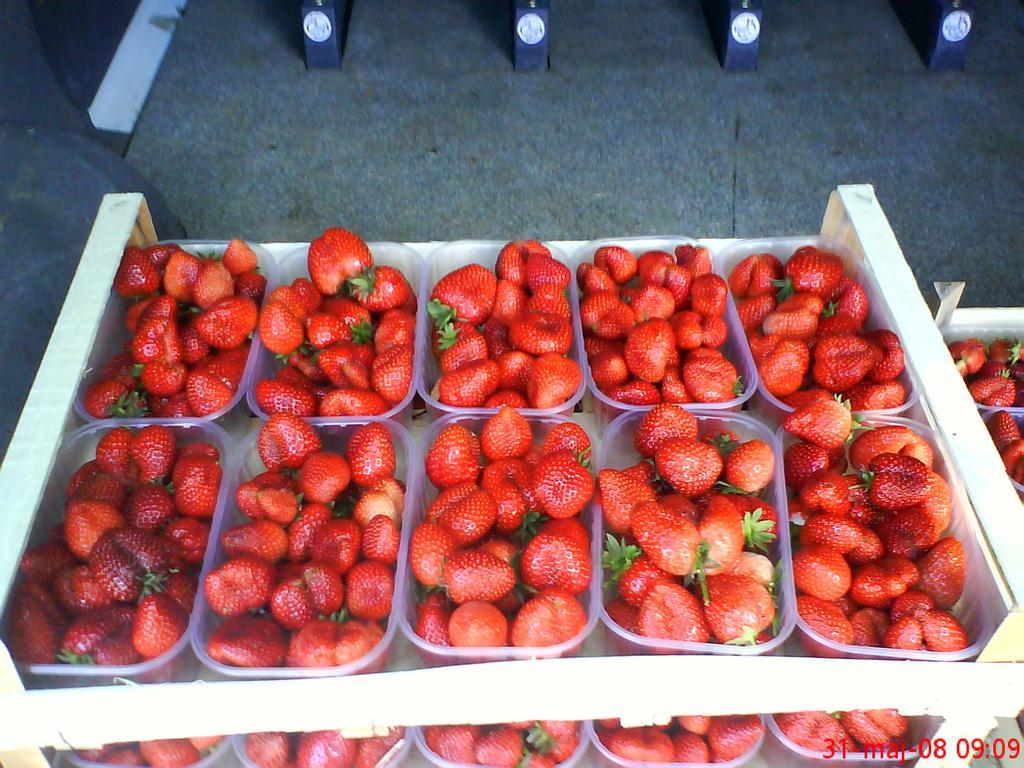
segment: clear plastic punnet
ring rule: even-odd
[[[728,298],[725,318],[728,328],[728,338],[721,351],[735,366],[742,380],[743,390],[738,396],[722,403],[694,403],[684,405],[688,409],[739,411],[754,396],[758,386],[758,374],[745,339],[733,299],[730,294]],[[572,257],[573,277],[572,288],[573,310],[578,319],[580,315],[580,303],[582,298],[576,276],[576,270],[582,262],[593,262],[595,252],[601,247],[613,245],[622,246],[638,256],[648,251],[660,250],[672,253],[678,245],[700,245],[696,239],[678,236],[648,236],[637,237],[608,238],[591,241],[578,248]],[[652,406],[632,405],[615,400],[600,390],[594,382],[589,363],[584,352],[582,357],[585,378],[595,413],[602,424],[606,424],[621,414],[648,411]]]
[[[96,446],[103,435],[118,426],[134,430],[155,424],[164,425],[171,429],[179,447],[204,440],[217,447],[223,472],[215,513],[211,521],[212,532],[224,514],[233,450],[228,434],[215,423],[190,420],[146,419],[120,420],[99,421],[84,425],[67,435],[57,454],[29,539],[29,548],[45,542],[52,527],[63,520],[66,499],[65,490],[68,480],[77,469],[94,458]],[[135,664],[114,666],[90,664],[27,664],[19,666],[33,687],[63,687],[112,684],[118,679],[149,683],[192,680],[198,670],[198,663],[188,647],[190,636],[199,619],[199,607],[194,607],[186,630],[174,646],[161,656]],[[213,547],[207,546],[206,559],[210,557]]]
[[[464,648],[440,646],[429,643],[415,633],[416,607],[415,597],[417,584],[411,568],[406,568],[405,576],[406,580],[400,614],[400,622],[403,633],[427,664],[435,666],[463,663],[561,657],[577,654],[597,623],[600,607],[600,561],[599,516],[592,501],[581,513],[581,522],[590,530],[592,575],[590,587],[577,597],[585,610],[588,619],[585,628],[575,637],[558,645],[542,647],[528,647],[512,646]],[[468,411],[461,413],[448,415],[431,424],[423,435],[416,466],[422,469],[427,451],[441,431],[450,424],[460,424],[477,433],[494,413],[488,411]],[[418,497],[410,498],[404,523],[407,527],[406,540],[424,519],[428,506],[439,493],[424,475],[418,487]],[[554,426],[571,421],[563,416],[541,416],[525,415],[532,427],[535,440],[541,440]]]
[[[103,313],[86,369],[74,402],[74,408],[79,417],[88,422],[99,421],[84,409],[84,394],[87,388],[98,380],[99,371],[110,359],[124,351],[125,345],[132,337],[125,323],[125,312],[131,301],[119,296],[112,289]],[[256,363],[257,343],[254,335],[247,358],[243,376],[233,397],[225,407],[204,417],[188,417],[176,421],[216,421],[233,410],[245,395]],[[267,278],[267,296],[277,280],[277,263],[266,249],[255,243],[248,243],[257,256],[260,273]],[[220,255],[226,250],[228,243],[224,241],[182,240],[172,241],[186,251],[197,255],[213,253]],[[138,421],[140,417],[113,419],[120,422]]]
[[[506,241],[459,240],[438,245],[426,258],[420,292],[421,298],[417,323],[419,345],[423,352],[423,364],[419,369],[418,390],[432,420],[450,413],[461,413],[471,410],[481,412],[496,412],[497,409],[464,409],[444,404],[431,394],[440,376],[439,364],[431,351],[431,321],[426,306],[434,286],[445,275],[469,264],[477,264],[493,270],[499,254]],[[546,409],[518,409],[525,415],[570,415],[582,398],[586,389],[584,377],[581,375],[581,382],[575,393],[561,405]],[[583,372],[585,363],[579,319],[578,308],[574,307],[572,320],[573,339],[567,356],[578,364]],[[571,267],[570,259],[560,250],[549,243],[544,243],[555,259]]]
[[[772,253],[785,264],[797,249],[804,246],[813,246],[836,253],[844,263],[844,273],[858,281],[864,288],[870,302],[870,307],[864,327],[867,331],[881,328],[895,330],[895,323],[872,273],[852,252],[840,245],[818,236],[786,237],[741,240],[724,248],[712,257],[713,269],[726,279],[733,268],[746,257],[760,253]],[[763,382],[759,380],[756,394],[751,402],[753,410],[771,424],[777,425],[794,409],[780,400],[765,389]],[[903,405],[893,408],[864,412],[874,415],[885,416],[901,414],[911,407],[919,398],[919,387],[908,368],[898,377],[906,390],[906,400]],[[744,335],[743,340],[749,354],[749,346]]]
[[[414,464],[414,443],[408,432],[394,420],[374,418],[333,424],[313,424],[326,450],[343,453],[351,436],[359,427],[369,423],[380,423],[388,429],[394,446],[397,463],[395,477],[405,485],[406,495],[400,547],[396,564],[392,609],[382,638],[369,653],[345,665],[328,667],[235,667],[218,662],[210,657],[206,647],[210,636],[223,619],[211,609],[205,597],[202,582],[208,573],[221,565],[228,559],[221,542],[223,534],[234,526],[251,520],[238,509],[234,496],[239,484],[266,470],[257,450],[258,430],[254,430],[238,447],[233,465],[223,478],[229,494],[224,509],[211,533],[211,546],[207,554],[194,611],[196,617],[190,630],[193,650],[205,667],[221,678],[239,679],[310,678],[383,671],[388,660],[397,627],[397,614],[404,598],[405,567],[410,519],[410,505],[418,493],[418,473],[411,471]]]
[[[870,415],[863,419],[864,426],[904,425],[926,439],[934,453],[933,470],[944,478],[952,493],[952,515],[950,525],[942,536],[956,536],[963,545],[967,562],[963,596],[951,610],[967,631],[971,644],[962,650],[953,652],[941,652],[852,645],[837,643],[814,632],[798,614],[796,620],[798,635],[805,650],[812,655],[840,658],[866,658],[927,661],[967,661],[978,655],[991,637],[999,623],[994,606],[1001,605],[997,587],[990,577],[976,527],[969,511],[964,509],[959,499],[966,497],[961,482],[934,431],[922,423],[901,417]],[[785,449],[796,440],[780,429],[778,435]]]
[[[602,605],[601,612],[610,651],[619,654],[702,654],[755,656],[778,653],[793,629],[796,617],[788,520],[782,464],[782,453],[776,436],[766,427],[747,415],[722,411],[694,411],[702,435],[719,430],[731,430],[742,440],[759,439],[771,446],[775,455],[775,471],[766,491],[766,497],[777,513],[777,537],[770,545],[768,555],[780,570],[776,607],[779,619],[777,635],[766,642],[753,645],[735,645],[716,643],[704,643],[648,638],[626,629],[612,619]],[[642,459],[635,449],[633,440],[637,425],[645,414],[641,412],[620,415],[603,434],[596,471],[607,468],[622,469],[636,463]],[[605,537],[602,508],[596,503],[595,513],[599,521],[602,544]]]
[[[405,245],[393,242],[372,242],[367,244],[374,258],[374,263],[397,268],[404,274],[414,292],[420,291],[423,261],[418,253]],[[254,341],[246,392],[247,401],[252,412],[264,420],[269,416],[258,405],[255,394],[256,384],[260,381],[274,378],[277,371],[283,364],[261,343],[257,332]],[[375,418],[393,419],[408,427],[411,422],[416,385],[423,362],[424,349],[418,333],[414,349],[413,374],[408,393],[403,400]],[[308,244],[283,256],[277,266],[276,281],[268,286],[268,295],[275,288],[282,285],[289,285],[298,277],[309,277],[307,266]],[[346,417],[342,416],[322,417],[307,417],[310,423],[336,424],[347,421],[362,421],[367,418],[363,416]],[[422,293],[418,293],[418,303],[423,304]]]

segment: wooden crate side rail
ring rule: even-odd
[[[927,409],[943,438],[970,497],[974,513],[972,523],[986,553],[989,569],[997,576],[1006,612],[1020,605],[1020,598],[1024,593],[1024,561],[1019,556],[1020,541],[1024,541],[1024,516],[1004,513],[1020,507],[992,441],[976,413],[976,407],[949,359],[948,351],[892,229],[870,185],[851,185],[838,187],[830,197],[822,225],[822,234],[843,244],[859,255],[874,275],[902,338],[906,356],[919,381],[927,384]],[[1024,658],[1024,637],[1018,655]]]
[[[126,243],[144,245],[154,242],[156,237],[148,208],[141,193],[105,195],[73,278],[0,470],[0,499],[4,499],[4,512],[0,520],[0,603],[2,607],[13,583],[18,561],[52,467],[57,448],[64,433],[81,378],[85,370],[122,250]]]

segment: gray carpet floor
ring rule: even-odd
[[[304,241],[332,223],[352,227],[369,238],[403,240],[516,237],[583,238],[648,233],[737,236],[816,232],[829,191],[838,183],[872,182],[923,286],[938,279],[968,279],[968,305],[1021,304],[1024,255],[1024,8],[1018,0],[982,2],[966,72],[926,73],[886,0],[769,0],[758,72],[726,74],[717,64],[697,0],[553,0],[551,71],[535,74],[514,73],[509,62],[507,0],[355,0],[343,71],[307,72],[302,61],[295,3],[282,0],[191,0],[129,148],[128,159],[160,188],[192,236]]]

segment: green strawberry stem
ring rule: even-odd
[[[874,473],[868,470],[864,470],[858,473],[858,474],[861,479],[861,482],[851,487],[854,489],[862,489],[866,491],[869,491],[873,483]]]
[[[428,313],[435,323],[437,330],[442,330],[444,326],[458,321],[456,310],[437,299],[433,299],[428,302],[427,307]]]
[[[374,291],[375,285],[375,268],[369,267],[362,272],[350,278],[346,282],[346,288],[350,296],[354,297],[360,300],[364,300],[370,296]]]
[[[459,332],[455,325],[448,323],[438,330],[438,348],[442,350],[448,349],[455,345],[459,338]]]
[[[609,574],[603,585],[606,589],[618,583],[624,573],[640,555],[641,551],[639,547],[631,544],[627,545],[624,539],[617,539],[614,535],[609,533],[606,537],[606,546],[602,556],[602,566]]]
[[[144,415],[148,410],[143,403],[141,394],[136,390],[126,395],[123,395],[113,406],[111,415],[121,417],[135,417]]]
[[[326,616],[320,617],[337,623],[345,623],[351,618],[347,608],[343,608],[338,611]]]
[[[89,654],[77,654],[66,649],[56,653],[56,661],[60,663],[84,665],[91,665],[95,664],[94,658]]]
[[[821,318],[826,318],[830,317],[834,315],[838,305],[836,302],[829,302],[824,308],[820,315]]]
[[[372,324],[368,321],[364,321],[351,326],[352,342],[356,344],[368,344],[373,341],[374,332]]]
[[[794,292],[793,280],[787,277],[782,279],[771,281],[772,285],[780,289],[776,295],[776,300],[777,304],[781,304],[786,299],[790,297]]]
[[[723,432],[710,438],[709,442],[715,447],[718,452],[723,458],[727,457],[738,447],[739,443],[733,439],[730,435]]]
[[[745,645],[750,646],[755,645],[758,633],[756,630],[748,626],[744,626],[742,632],[739,636],[728,641],[724,644],[731,645]]]
[[[131,373],[132,377],[139,378],[144,368],[145,367],[143,363],[137,363],[133,365]]]
[[[520,759],[516,764],[516,768],[526,768],[530,765],[533,753],[525,746],[522,749],[522,753]]]
[[[796,522],[790,519],[789,524],[790,538],[794,545],[794,546],[798,546],[802,529],[802,524]]]
[[[147,571],[140,579],[142,583],[141,597],[145,597],[151,594],[162,592],[167,578],[167,574],[151,572]]]
[[[704,605],[710,604],[710,597],[706,582],[707,575],[706,570],[707,567],[717,567],[719,564],[710,558],[710,545],[706,540],[702,540],[699,544],[693,566],[687,580],[688,584],[695,581],[699,584]]]
[[[725,481],[716,481],[715,486],[722,494],[751,496],[755,494],[751,492],[746,491]]]
[[[764,509],[759,507],[753,511],[744,513],[742,524],[745,546],[749,549],[755,549],[767,554],[769,544],[776,539],[776,534],[772,533],[771,529],[776,524],[771,520],[763,519]]]
[[[531,510],[526,512],[518,528],[512,533],[511,538],[516,543],[524,544],[533,538],[537,533],[540,525],[550,519],[548,517],[534,510]]]
[[[549,753],[555,746],[555,741],[551,735],[538,722],[526,733],[526,742],[535,752],[543,755]]]
[[[740,375],[736,380],[733,386],[732,391],[735,396],[739,396],[743,394],[745,387],[742,377]]]

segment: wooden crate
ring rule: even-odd
[[[504,722],[509,720],[620,717],[632,724],[659,723],[680,712],[719,714],[895,707],[910,715],[927,714],[946,717],[939,735],[953,742],[960,736],[979,737],[991,731],[997,717],[1011,718],[1024,707],[1024,666],[1008,664],[903,662],[782,657],[675,656],[574,658],[410,670],[344,678],[247,682],[208,682],[24,691],[7,651],[0,644],[0,762],[9,767],[41,764],[40,747],[86,747],[108,742],[254,731],[341,728],[345,734],[362,735],[388,725]],[[967,485],[986,553],[989,570],[998,588],[1002,625],[981,658],[986,661],[1024,661],[1024,632],[1021,628],[1024,567],[1013,551],[1024,535],[1018,504],[1008,508],[992,458],[983,454],[990,441],[955,370],[903,254],[870,186],[843,186],[832,193],[823,220],[821,235],[846,245],[873,272],[896,319],[896,326],[924,393],[924,415],[936,425]],[[6,546],[0,554],[0,606],[6,598],[57,447],[72,421],[71,406],[124,244],[145,245],[157,239],[141,195],[108,195],[104,200],[0,474],[0,496],[8,502],[0,527]],[[625,680],[641,695],[627,699],[615,681]],[[276,257],[298,244],[267,244]],[[706,240],[716,250],[732,241]],[[424,254],[433,243],[410,244]],[[569,252],[582,243],[555,243]],[[757,681],[739,692],[737,681]],[[967,764],[947,759],[941,765]]]

